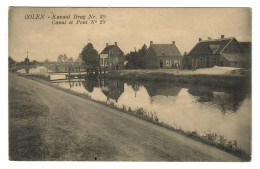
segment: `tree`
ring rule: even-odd
[[[128,69],[139,69],[140,67],[139,63],[140,64],[139,60],[140,62],[139,58],[140,58],[137,52],[131,52],[127,54],[126,55],[125,57],[127,62],[126,67]]]
[[[59,55],[57,59],[58,62],[62,62],[63,60],[63,55]]]
[[[146,45],[144,44],[141,49],[140,48],[138,52],[141,57],[144,57],[148,50]]]
[[[87,67],[98,67],[99,65],[99,56],[97,50],[96,51],[91,43],[88,43],[83,49],[81,53],[81,57],[83,61]]]
[[[64,62],[68,61],[68,58],[66,54],[62,55],[59,55],[57,59],[58,62]]]
[[[138,52],[134,51],[136,52],[131,52],[127,54],[126,54],[125,58],[127,62],[126,65],[126,69],[144,69],[145,67],[144,61],[144,57],[147,51],[147,46],[144,44],[141,49],[138,50]]]
[[[146,45],[144,44],[140,50],[138,52],[140,58],[139,59],[140,65],[139,63],[139,68],[144,69],[145,68],[145,64],[144,57],[146,54],[148,50]]]
[[[65,53],[63,56],[63,61],[66,62],[67,61],[67,57]]]
[[[15,64],[16,63],[14,59],[10,58],[12,57],[10,55],[8,58],[8,63],[9,67]]]

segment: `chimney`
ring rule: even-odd
[[[222,39],[226,36],[223,35],[221,35],[221,39]]]
[[[199,38],[199,41],[202,41],[202,38]]]
[[[208,37],[208,40],[211,40],[211,37]]]
[[[117,42],[115,42],[115,46],[117,46]]]
[[[175,44],[175,41],[172,41],[172,44]]]
[[[109,46],[109,43],[106,43],[106,47]]]
[[[153,45],[153,41],[150,41],[150,45]]]

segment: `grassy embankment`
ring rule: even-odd
[[[251,84],[251,77],[250,72],[245,72],[245,74],[238,75],[226,74],[211,75],[205,74],[200,74],[178,73],[178,74],[163,72],[157,72],[147,71],[149,72],[141,71],[132,71],[122,70],[120,71],[112,71],[108,72],[107,76],[110,78],[125,80],[147,81],[153,82],[154,81],[166,81],[168,82],[179,83],[197,85],[203,85],[210,86],[214,88],[215,86],[227,88],[233,88],[234,86],[249,85]]]
[[[203,136],[199,135],[196,131],[185,131],[180,128],[176,128],[160,121],[155,112],[147,112],[143,109],[141,108],[134,110],[131,109],[124,106],[122,107],[118,107],[112,103],[110,104],[105,103],[105,102],[93,100],[91,97],[85,94],[81,94],[70,90],[61,88],[53,84],[49,83],[49,82],[46,77],[39,75],[27,75],[26,77],[37,81],[53,87],[68,93],[82,97],[104,105],[106,105],[114,109],[123,111],[124,112],[140,118],[144,120],[148,121],[157,125],[179,133],[184,135],[190,138],[200,141],[204,143],[218,148],[235,155],[245,160],[245,161],[249,161],[251,159],[251,155],[244,151],[239,148],[236,140],[228,140],[221,135],[214,133],[207,133],[207,134]]]
[[[47,146],[45,145],[43,136],[44,136],[44,119],[49,111],[48,107],[37,102],[36,99],[30,90],[23,88],[17,88],[16,85],[9,85],[9,159],[14,161],[20,160],[24,161],[28,160],[32,161],[37,160],[43,160],[49,154]]]

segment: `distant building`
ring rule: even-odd
[[[107,43],[105,48],[104,49],[100,54],[100,66],[103,67],[107,68],[109,70],[117,70],[124,69],[124,54],[120,48],[118,46],[116,41],[114,45],[110,45]]]
[[[30,62],[30,60],[28,56],[28,49],[27,52],[27,56],[24,60],[24,64],[29,64]]]
[[[205,68],[209,68],[214,66],[235,67],[241,67],[239,68],[247,67],[251,59],[251,43],[249,42],[244,42],[240,43],[233,37],[229,38],[225,38],[222,34],[220,39],[214,39],[208,38],[207,40],[203,40],[199,37],[199,41],[193,48],[183,59],[183,68],[192,69]]]
[[[30,63],[30,59],[28,57],[24,59],[24,64],[29,64]]]
[[[175,44],[175,41],[172,42],[172,44],[153,44],[153,41],[150,42],[150,47],[149,47],[147,52],[145,56],[144,57],[145,67],[148,69],[165,69],[176,68],[180,68],[182,57],[182,56]]]

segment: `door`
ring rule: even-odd
[[[163,62],[164,61],[160,60],[160,67],[162,70],[163,66]]]

